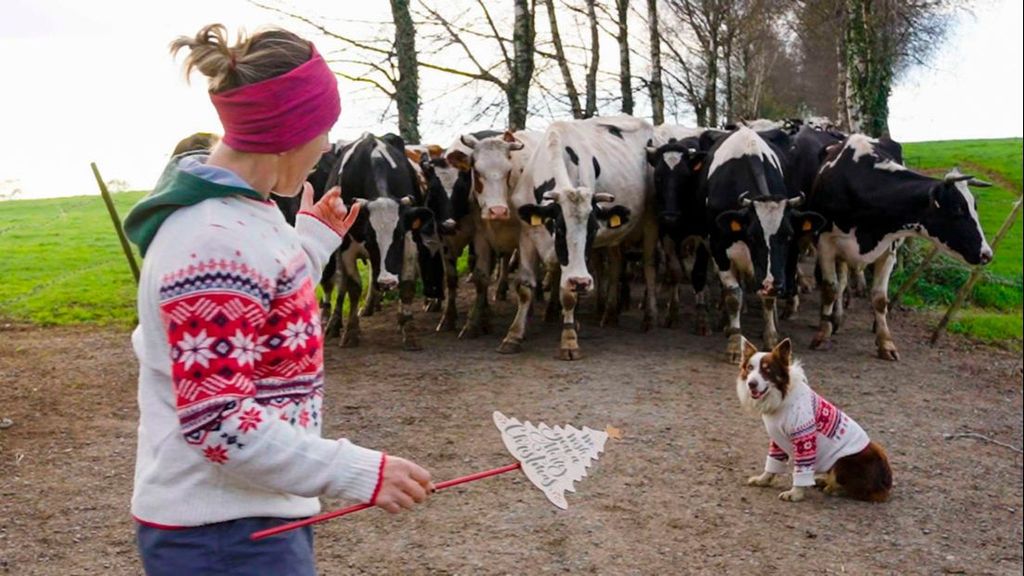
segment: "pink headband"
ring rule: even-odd
[[[224,128],[223,141],[233,149],[244,152],[263,153],[278,153],[293,149],[312,140],[317,136],[328,131],[338,119],[341,109],[336,77],[311,43],[312,56],[308,61],[294,69],[278,76],[215,94],[211,92],[210,97]]]

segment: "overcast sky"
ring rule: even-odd
[[[0,0],[0,79],[0,196],[16,186],[22,190],[21,198],[97,193],[88,162],[97,161],[105,179],[123,179],[133,188],[148,189],[153,184],[176,141],[194,131],[221,131],[207,96],[204,78],[196,76],[191,87],[184,82],[179,65],[167,53],[167,43],[179,34],[193,34],[205,23],[222,22],[233,31],[241,26],[251,30],[267,24],[283,24],[315,39],[306,31],[242,0],[176,0],[172,2],[147,2],[47,0]],[[973,15],[962,15],[929,67],[917,69],[899,82],[890,101],[890,127],[895,138],[904,141],[1022,136],[1024,119],[1022,6],[1018,0],[978,0]],[[424,111],[420,115],[424,140],[446,144],[463,128],[455,111],[463,108],[468,98],[450,100],[445,81],[428,75],[423,80]],[[331,134],[333,139],[353,137],[366,130],[380,132],[396,130],[393,125],[380,123],[380,100],[362,86],[341,80],[343,115]],[[333,26],[357,36],[365,36],[369,23],[388,15],[386,2],[294,0],[293,4],[330,20]]]

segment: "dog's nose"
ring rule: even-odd
[[[757,383],[755,381],[751,380],[747,382],[748,386],[748,387],[751,391],[755,391],[758,387]]]

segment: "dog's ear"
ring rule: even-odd
[[[740,366],[741,368],[745,367],[750,358],[757,353],[756,347],[748,341],[745,337],[741,336],[741,342],[742,352]]]
[[[772,349],[772,355],[776,357],[781,365],[786,368],[790,367],[792,360],[792,345],[790,339],[786,338]]]

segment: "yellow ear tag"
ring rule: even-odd
[[[741,224],[738,221],[734,220],[730,222],[730,228],[732,232],[740,232],[742,228]]]
[[[618,228],[621,224],[621,216],[617,215],[612,215],[609,219],[609,228]]]
[[[413,221],[412,226],[412,230],[417,230],[421,228],[422,222],[420,219],[417,219]]]
[[[806,219],[803,223],[802,227],[802,231],[809,231],[812,229],[812,225],[810,221]]]
[[[542,219],[539,215],[535,214],[534,213],[531,217],[530,222],[531,226],[539,226],[543,223]]]

